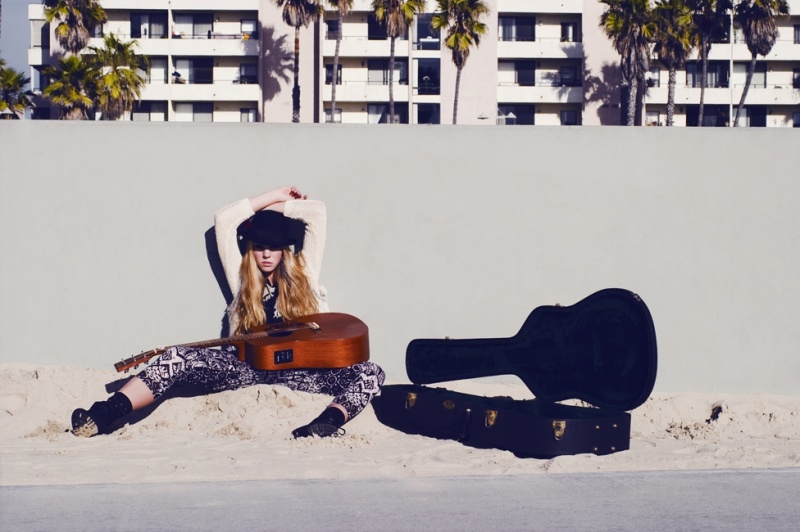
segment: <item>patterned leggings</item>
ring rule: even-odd
[[[258,384],[283,385],[294,390],[334,396],[333,402],[343,407],[348,412],[348,419],[353,418],[365,408],[380,389],[385,377],[383,370],[375,363],[365,362],[339,369],[294,369],[268,371],[255,369],[238,359],[234,351],[173,347],[152,361],[138,376],[148,387],[156,399],[162,396],[168,389],[177,384],[192,385],[211,392],[237,389]]]

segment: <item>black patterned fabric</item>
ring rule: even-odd
[[[333,402],[345,408],[350,420],[364,409],[378,392],[385,379],[385,374],[379,366],[371,362],[364,362],[343,368],[331,369],[292,369],[273,371],[257,370],[235,357],[235,349],[197,349],[181,347],[173,347],[152,361],[138,376],[148,387],[157,400],[174,385],[191,385],[210,392],[237,389],[258,384],[282,385],[294,390],[333,396]]]

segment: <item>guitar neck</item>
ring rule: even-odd
[[[134,368],[165,352],[172,347],[181,347],[198,349],[216,347],[224,345],[239,344],[247,341],[270,336],[281,333],[294,331],[305,328],[314,328],[315,324],[311,323],[297,322],[291,322],[284,324],[278,324],[267,326],[256,332],[241,335],[237,335],[224,338],[219,338],[180,344],[166,347],[155,348],[113,364],[117,372],[127,371],[131,368]]]

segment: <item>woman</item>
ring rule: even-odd
[[[295,187],[284,187],[230,204],[215,212],[215,227],[218,249],[228,283],[235,297],[228,309],[229,329],[232,335],[247,333],[256,326],[329,311],[326,292],[318,282],[326,234],[325,203],[310,200]],[[281,384],[296,390],[335,396],[334,400],[317,418],[291,432],[295,438],[314,436],[325,437],[343,434],[342,426],[364,409],[383,384],[385,374],[375,363],[364,362],[340,369],[258,370],[237,359],[235,346],[227,346],[220,349],[196,349],[177,346],[170,349],[155,359],[108,400],[95,403],[88,410],[76,409],[72,415],[73,434],[86,437],[107,433],[114,421],[134,410],[150,405],[176,384],[189,384],[211,392],[236,389],[257,384]]]

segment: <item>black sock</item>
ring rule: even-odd
[[[328,407],[316,418],[307,425],[300,427],[291,433],[296,438],[315,436],[324,437],[339,435],[341,426],[345,424],[345,414],[339,409],[335,407]]]

